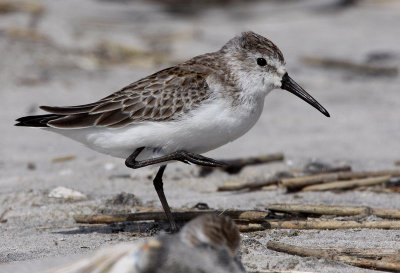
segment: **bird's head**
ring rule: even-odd
[[[221,51],[226,61],[227,65],[233,74],[237,85],[247,96],[251,93],[266,95],[272,90],[279,88],[290,92],[310,104],[326,116],[330,116],[327,110],[320,104],[289,76],[286,70],[285,61],[282,53],[276,45],[268,39],[253,32],[244,32],[239,36],[232,39],[222,47]]]

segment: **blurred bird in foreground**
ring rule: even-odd
[[[65,267],[48,271],[45,273],[167,273],[246,273],[239,256],[240,236],[237,226],[229,217],[210,214],[197,217],[184,226],[180,232],[172,235],[164,235],[154,238],[148,239],[142,242],[120,244],[102,249],[97,252],[92,256]]]

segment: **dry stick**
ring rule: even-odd
[[[32,2],[24,1],[1,1],[0,4],[0,14],[1,14],[20,11],[21,12],[25,12],[35,14],[42,13],[44,10],[44,6],[41,4]]]
[[[268,221],[270,224],[270,228],[275,229],[321,229],[325,230],[342,229],[365,228],[374,229],[400,229],[400,221],[364,221],[360,222],[356,221],[348,221],[328,220],[324,220],[315,219],[311,220],[303,220],[281,221]]]
[[[274,241],[269,241],[267,244],[267,248],[272,250],[300,256],[310,256],[320,258],[328,259],[345,263],[351,265],[363,268],[383,270],[386,271],[400,271],[400,263],[396,262],[380,261],[366,259],[353,257],[344,255],[334,255],[321,249],[313,249],[296,246],[282,243]]]
[[[345,181],[338,181],[321,184],[308,186],[303,188],[302,191],[316,191],[337,190],[350,189],[363,186],[369,186],[381,184],[389,181],[391,177],[389,176],[378,176],[380,177],[375,177],[362,179],[358,179]]]
[[[70,155],[66,156],[58,157],[52,159],[52,163],[58,163],[68,161],[75,160],[76,158],[76,156],[74,155]]]
[[[357,215],[364,216],[374,215],[383,218],[396,219],[400,219],[400,210],[392,209],[381,209],[366,207],[337,206],[314,205],[300,204],[273,204],[268,206],[268,210],[274,211],[290,213],[301,213],[306,214],[325,215],[348,216],[353,216]]]
[[[379,217],[383,218],[396,219],[400,219],[400,210],[388,209],[381,209],[373,208],[371,212],[371,214],[372,214]]]
[[[356,207],[334,206],[317,205],[297,204],[273,204],[268,206],[268,210],[274,211],[290,213],[302,213],[306,214],[327,215],[345,216],[364,215],[371,215],[371,209],[367,207]]]
[[[165,213],[161,211],[157,212],[144,212],[127,214],[105,215],[74,215],[74,220],[78,223],[88,223],[92,224],[107,223],[112,223],[128,221],[139,221],[162,220],[167,220]],[[242,220],[246,220],[254,222],[263,221],[268,214],[267,212],[261,211],[230,210],[204,210],[200,211],[194,211],[176,212],[172,213],[176,221],[185,221],[190,220],[198,216],[205,214],[210,214],[210,213],[227,215],[233,219]]]
[[[294,178],[286,178],[281,180],[280,184],[288,189],[288,190],[293,191],[298,190],[306,186],[335,181],[342,180],[360,179],[364,178],[382,176],[400,177],[400,170],[385,170],[381,171],[376,171],[354,172],[344,172],[324,174],[320,174],[307,176],[303,176]]]
[[[358,248],[317,248],[326,253],[331,253],[337,255],[342,255],[355,256],[361,258],[375,258],[390,257],[395,255],[399,255],[398,250],[394,249],[384,249]]]
[[[287,221],[265,220],[269,213],[262,211],[248,211],[226,210],[224,211],[209,210],[205,211],[196,211],[178,212],[172,213],[177,221],[188,221],[200,215],[212,213],[228,215],[235,220],[239,220],[242,231],[252,231],[270,229],[342,229],[357,228],[400,229],[400,221],[362,221],[364,222],[352,221],[322,220],[317,219],[309,220],[297,220]],[[75,215],[74,218],[77,223],[94,224],[105,224],[128,221],[135,221],[166,220],[165,212],[147,212],[127,214],[109,215]],[[378,210],[378,212],[385,213],[389,212],[389,210]],[[243,223],[243,221],[247,221],[247,223]],[[397,210],[397,215],[400,215]]]
[[[248,273],[316,273],[315,271],[311,272],[312,271],[295,271],[289,270],[291,271],[284,270],[282,271],[278,270],[280,271],[274,270],[268,270],[266,271],[248,271]]]
[[[324,174],[328,173],[343,172],[348,172],[352,171],[352,167],[349,165],[343,165],[345,166],[329,167],[322,170],[316,171],[305,171],[305,173],[310,174]]]
[[[266,271],[247,271],[250,273],[316,273],[315,271],[311,272],[312,271],[290,271],[292,270],[288,271],[287,270],[281,271],[272,270],[268,270]]]
[[[256,182],[248,183],[232,186],[224,186],[218,187],[217,191],[237,191],[246,189],[249,190],[255,190],[261,188],[265,186],[275,185],[282,179],[276,178],[271,178],[266,181],[262,182]]]
[[[306,64],[322,67],[334,68],[338,69],[342,69],[354,72],[368,74],[377,75],[394,76],[398,74],[398,68],[394,66],[381,66],[370,64],[365,64],[355,63],[347,60],[343,60],[323,57],[303,57],[302,59]]]
[[[294,191],[299,190],[306,186],[311,185],[338,180],[339,176],[339,173],[330,173],[328,174],[320,174],[307,176],[303,176],[292,178],[287,178],[281,179],[280,183],[279,184],[284,187],[286,187],[288,191]]]
[[[280,178],[273,177],[263,182],[255,182],[245,183],[237,185],[231,186],[224,186],[218,187],[217,191],[231,191],[250,190],[257,190],[263,187],[277,184],[283,180]],[[318,173],[319,175],[321,174],[325,174],[339,172],[344,172],[351,171],[351,166],[344,166],[330,168],[328,169]]]
[[[249,223],[245,224],[237,223],[237,226],[240,232],[244,233],[247,232],[253,232],[267,230],[265,229],[270,229],[270,225],[267,221],[263,223]]]
[[[250,165],[255,165],[262,164],[284,160],[284,156],[283,153],[275,153],[277,154],[272,154],[246,158],[221,160],[222,161],[226,163],[226,166],[219,168],[222,169],[222,170],[232,174],[240,172],[242,168],[243,168]],[[203,173],[206,173],[213,170],[213,168],[205,167],[201,167],[201,168],[206,171]]]

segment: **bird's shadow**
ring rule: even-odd
[[[158,233],[162,231],[170,232],[170,228],[169,223],[165,221],[145,222],[141,222],[125,221],[127,222],[112,223],[108,224],[94,225],[86,225],[78,226],[74,229],[54,231],[53,233],[66,235],[83,234],[95,233],[110,234],[122,232],[128,232],[151,236]],[[184,223],[177,223],[178,227],[182,227]]]

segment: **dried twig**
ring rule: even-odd
[[[369,186],[381,184],[389,181],[390,180],[390,176],[380,176],[378,177],[373,177],[369,178],[359,179],[344,181],[338,181],[326,183],[315,185],[311,185],[303,188],[302,191],[316,191],[335,190],[339,190],[348,189],[365,186]]]
[[[245,224],[243,223],[239,223],[237,224],[239,231],[243,233],[248,232],[262,231],[268,229],[270,229],[270,224],[267,222],[263,222],[265,223],[249,223]]]
[[[226,166],[219,168],[222,170],[230,174],[235,174],[240,172],[243,168],[247,166],[252,165],[264,164],[272,162],[280,161],[284,160],[284,155],[281,153],[275,153],[277,154],[272,154],[254,157],[235,159],[220,160],[226,163]],[[200,176],[205,176],[212,172],[214,168],[205,167],[201,167]]]
[[[276,185],[277,184],[283,180],[282,176],[276,175],[262,182],[254,182],[246,183],[235,185],[224,186],[218,187],[217,191],[231,191],[250,190],[248,191],[256,190],[260,189],[266,186]],[[321,171],[316,172],[321,175],[324,175],[337,172],[344,172],[351,171],[351,166],[347,166],[332,167],[326,168]],[[293,175],[292,173],[288,173],[289,175]],[[316,174],[314,171],[314,175]]]
[[[269,241],[267,244],[267,248],[273,250],[290,254],[294,255],[321,258],[328,259],[345,263],[351,265],[363,268],[383,270],[386,271],[396,271],[396,272],[400,270],[400,263],[393,261],[379,260],[375,260],[355,257],[347,255],[334,253],[331,251],[318,248],[307,248],[286,244],[274,241]]]
[[[314,273],[316,272],[304,271],[290,271],[292,270],[288,271],[286,270],[282,271],[278,270],[280,271],[274,270],[269,270],[265,271],[247,271],[250,273]]]
[[[256,190],[261,188],[265,186],[275,185],[282,179],[276,178],[271,178],[267,180],[262,182],[258,182],[246,183],[238,185],[230,186],[224,186],[218,187],[217,191],[237,191],[246,189],[249,190]]]
[[[0,14],[2,14],[14,12],[25,12],[35,14],[43,13],[44,9],[44,7],[42,4],[36,3],[32,1],[28,2],[29,1],[0,1]]]
[[[348,216],[356,216],[354,215],[365,216],[374,215],[382,218],[395,219],[400,219],[400,210],[390,209],[381,209],[366,207],[337,206],[314,205],[302,204],[273,204],[268,206],[268,209],[272,211],[282,212],[289,213],[297,213],[319,215],[325,215]]]
[[[92,224],[107,223],[113,223],[127,221],[138,221],[161,220],[167,220],[165,213],[161,211],[156,212],[143,212],[127,214],[105,215],[75,215],[74,220],[78,223],[88,223]],[[245,220],[255,222],[259,221],[263,221],[268,214],[268,212],[260,211],[232,210],[205,210],[199,211],[192,211],[176,212],[172,213],[176,221],[185,221],[190,220],[200,215],[213,213],[226,215],[236,220]]]
[[[330,253],[338,255],[345,255],[354,256],[362,258],[378,258],[391,256],[400,254],[399,253],[399,251],[394,249],[382,249],[360,248],[362,249],[356,248],[317,248],[327,253]]]
[[[302,61],[310,65],[329,68],[341,69],[353,72],[372,75],[383,76],[396,76],[398,73],[398,68],[394,66],[380,66],[372,64],[365,64],[352,62],[352,61],[337,59],[322,57],[302,57]]]
[[[314,219],[310,220],[302,220],[280,221],[268,221],[270,224],[270,228],[275,229],[320,229],[324,230],[343,229],[363,228],[374,229],[400,229],[400,221],[342,221],[326,219],[321,220],[319,219]]]
[[[350,165],[336,166],[332,166],[316,161],[317,162],[313,162],[309,163],[304,167],[303,172],[307,174],[319,174],[326,173],[343,172],[347,172],[352,171],[352,167]]]
[[[57,157],[52,159],[52,163],[58,163],[68,161],[75,160],[76,158],[76,156],[74,155],[71,155],[67,156]]]
[[[400,229],[400,221],[342,221],[325,219],[323,220],[318,219],[304,220],[286,220],[282,221],[278,220],[271,220],[267,219],[268,213],[264,211],[251,211],[229,210],[220,211],[214,210],[206,210],[202,211],[192,211],[178,212],[172,213],[177,221],[188,221],[200,215],[212,213],[228,215],[239,223],[241,231],[250,231],[270,229],[337,229],[360,228],[396,229]],[[75,215],[74,218],[77,223],[94,224],[107,224],[128,221],[134,221],[167,220],[164,212],[158,211],[160,212],[144,212],[128,214],[106,215]]]
[[[268,209],[272,211],[291,213],[313,214],[316,215],[330,215],[343,216],[366,215],[370,215],[371,208],[365,207],[356,207],[334,206],[317,205],[299,204],[273,204],[268,206]]]
[[[285,187],[290,191],[294,191],[299,190],[307,186],[323,183],[331,182],[340,180],[344,180],[359,179],[371,177],[383,176],[400,177],[400,170],[384,170],[382,171],[376,171],[354,172],[341,172],[335,173],[321,174],[306,176],[302,176],[294,178],[286,178],[281,180],[280,184]]]

